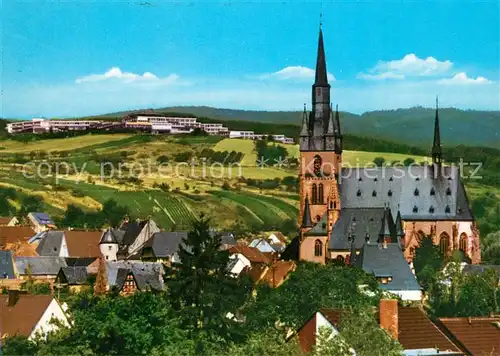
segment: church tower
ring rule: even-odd
[[[300,214],[299,218],[300,230],[300,236],[299,259],[325,263],[327,256],[328,237],[340,211],[340,199],[338,191],[338,180],[342,158],[342,139],[338,106],[334,113],[330,101],[330,86],[328,79],[322,30],[320,26],[317,54],[315,77],[315,81],[312,87],[312,111],[308,113],[305,105],[302,120],[302,126],[300,136],[300,169],[299,173],[300,195]],[[308,226],[303,226],[306,221]]]

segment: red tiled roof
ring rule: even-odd
[[[406,307],[398,306],[398,322],[399,328],[398,335],[398,340],[405,349],[437,348],[442,351],[459,351],[458,347],[452,343],[448,337],[428,318],[424,311],[416,307]]]
[[[260,251],[256,248],[248,246],[241,245],[237,245],[229,248],[229,253],[231,254],[235,253],[239,253],[246,257],[250,262],[255,263],[269,263],[272,261],[272,257],[266,255]]]
[[[340,309],[321,308],[323,309],[320,309],[321,314],[333,325],[336,327],[338,326],[342,318],[342,316],[345,312],[344,310]]]
[[[2,325],[0,338],[6,335],[11,336],[16,335],[21,335],[29,337],[36,325],[51,302],[53,297],[49,295],[19,295],[19,299],[14,306],[8,306],[8,301],[9,297],[6,295],[0,295],[0,325]]]
[[[288,275],[290,273],[294,271],[296,267],[295,263],[292,261],[277,261],[271,265],[266,272],[262,278],[262,282],[263,281],[272,287],[279,287],[284,281]]]
[[[464,351],[473,355],[500,355],[500,317],[479,317],[467,318],[438,318],[441,325],[451,336]]]
[[[15,243],[19,241],[24,242],[36,234],[36,233],[31,227],[27,226],[0,226],[0,246],[9,243]]]
[[[64,232],[68,249],[69,257],[99,257],[101,254],[99,243],[102,233],[102,231],[88,231],[72,230],[64,231]]]
[[[6,225],[5,226],[10,223],[13,218],[14,217],[0,217],[0,226]]]
[[[26,242],[19,242],[15,243],[8,243],[4,246],[6,250],[11,250],[13,253],[15,257],[35,257],[39,256],[34,246]]]

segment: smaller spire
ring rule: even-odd
[[[396,234],[398,238],[401,238],[405,236],[404,228],[400,212],[399,208],[399,204],[398,207],[398,209],[396,221],[395,223],[396,227]]]
[[[330,104],[330,117],[328,121],[328,128],[326,134],[328,136],[333,136],[335,135],[337,130],[336,131],[334,117],[333,113],[332,104]]]
[[[306,108],[306,104],[304,102],[304,108],[302,122],[302,127],[300,135],[301,137],[305,137],[309,136],[308,121]]]
[[[308,228],[313,226],[311,218],[309,202],[308,197],[308,195],[306,195],[304,209],[303,214],[301,227],[304,228]]]
[[[390,229],[389,212],[389,211],[385,203],[384,204],[384,210],[382,220],[381,228],[379,234],[379,242],[384,242],[385,239],[388,238],[390,239],[391,235]]]
[[[102,233],[101,239],[99,243],[100,244],[118,244],[117,240],[111,228],[111,227]]]
[[[438,100],[438,96],[436,96],[436,107],[435,114],[434,133],[434,137],[432,151],[432,160],[434,164],[441,164],[441,158],[442,154],[441,147],[440,134],[439,115]]]

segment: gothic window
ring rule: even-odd
[[[450,239],[449,235],[445,232],[442,232],[440,236],[439,245],[441,253],[446,256],[447,255],[448,255],[450,243]]]
[[[315,243],[315,256],[318,257],[318,256],[322,256],[323,252],[323,244],[320,240],[316,240]]]
[[[388,196],[391,197],[393,195],[392,190],[389,190],[388,192]]]
[[[445,209],[445,213],[450,213],[451,211],[450,206],[448,205],[446,205]]]
[[[430,191],[430,195],[433,196],[435,195],[435,190],[433,186]]]
[[[338,208],[336,206],[336,202],[333,202],[333,209],[334,209]]]
[[[415,205],[413,208],[413,213],[418,213],[418,207]]]
[[[319,204],[323,204],[324,197],[323,190],[323,185],[321,182],[318,187],[318,202]]]
[[[312,204],[317,204],[317,196],[318,198],[317,190],[317,186],[318,185],[314,184],[312,186]]]
[[[446,191],[446,195],[449,196],[451,196],[451,189],[448,187]]]
[[[322,160],[320,156],[318,155],[317,154],[314,158],[313,166],[314,172],[315,175],[319,175],[321,174],[322,166]]]
[[[466,253],[467,249],[467,235],[464,233],[463,232],[460,236],[460,240],[459,245],[460,251]]]
[[[419,196],[419,192],[418,188],[415,188],[414,192],[414,196]]]
[[[372,192],[372,196],[375,197],[377,196],[377,194],[375,190]]]
[[[432,205],[429,209],[429,213],[432,213],[430,214],[434,213],[434,208]]]
[[[361,191],[362,190],[358,189],[357,194],[358,197],[362,196],[361,195]]]

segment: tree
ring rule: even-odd
[[[413,262],[417,279],[421,286],[427,289],[435,275],[443,268],[444,258],[439,249],[440,246],[434,245],[432,237],[433,236],[427,235],[420,239],[420,246],[416,248]]]
[[[24,336],[17,335],[15,336],[8,337],[2,340],[0,346],[1,350],[1,354],[5,356],[33,355],[37,352],[37,347],[35,343],[29,340]]]
[[[84,227],[86,221],[85,216],[85,212],[79,207],[73,204],[69,204],[65,212],[65,214],[62,222],[63,226],[70,227]]]
[[[28,196],[22,199],[19,215],[21,217],[25,217],[31,212],[37,212],[43,209],[43,205],[42,198],[39,196]]]
[[[178,315],[183,325],[194,339],[198,340],[202,336],[211,341],[228,342],[242,336],[239,323],[227,317],[228,312],[236,315],[238,310],[246,300],[251,289],[250,284],[247,279],[237,279],[232,277],[227,269],[229,258],[228,252],[220,250],[220,236],[209,232],[209,219],[202,216],[193,223],[193,227],[180,247],[178,254],[180,259],[180,263],[173,263],[172,267],[168,269],[166,280],[170,299],[175,309],[179,311]]]
[[[409,166],[415,163],[415,159],[414,159],[410,157],[406,158],[403,162],[404,167],[405,166]]]
[[[384,159],[386,158],[381,157],[378,157],[374,158],[373,162],[376,166],[381,167],[382,167],[386,160]]]
[[[107,280],[106,261],[104,260],[102,256],[99,259],[99,265],[95,283],[94,286],[94,294],[97,295],[105,295],[107,292],[108,281]]]
[[[110,226],[115,227],[119,225],[123,218],[129,214],[129,211],[127,207],[121,206],[113,199],[110,199],[104,202],[103,207],[100,214],[104,221],[106,223]]]

